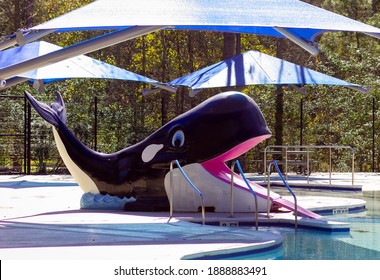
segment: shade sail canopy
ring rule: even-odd
[[[114,79],[125,80],[155,84],[161,84],[157,81],[137,74],[106,63],[89,57],[84,55],[80,55],[73,58],[67,59],[45,67],[40,68],[24,73],[17,75],[17,77],[24,78],[30,80],[42,80],[46,83],[58,80],[77,78],[95,78]],[[49,53],[56,51],[63,48],[53,44],[41,41],[28,44],[27,45],[10,49],[0,52],[0,69]]]
[[[233,57],[233,58],[222,61],[172,81],[169,84],[173,86],[185,86],[195,90],[210,88],[236,86],[241,86],[265,84],[280,85],[304,85],[308,84],[331,85],[351,87],[355,88],[361,91],[366,91],[368,90],[359,86],[307,68],[298,65],[257,51],[249,51]]]
[[[369,33],[375,36],[380,36],[380,29],[368,25],[297,0],[217,0],[162,0],[158,1],[146,0],[97,0],[83,7],[37,26],[32,29],[41,30],[52,29],[57,31],[102,30],[119,29],[136,26],[164,26],[169,29],[211,30],[215,31],[248,33],[282,37],[286,36],[280,31],[284,29],[302,40],[311,41],[319,34],[329,31],[349,31]]]
[[[162,0],[158,1],[146,0],[97,0],[83,7],[34,27],[29,34],[17,34],[12,38],[1,43],[0,48],[1,50],[19,42],[28,42],[52,32],[83,30],[115,30],[109,33],[27,61],[1,69],[0,70],[0,82],[36,68],[40,68],[59,61],[79,55],[85,54],[123,42],[164,28],[171,29],[206,30],[247,33],[272,36],[285,37],[291,40],[314,55],[318,54],[318,50],[314,42],[315,37],[322,33],[332,31],[345,31],[362,32],[380,38],[380,29],[345,17],[297,0],[217,0]]]

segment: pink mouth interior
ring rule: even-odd
[[[208,165],[208,163],[223,162],[223,163],[230,160],[234,159],[240,156],[248,151],[272,135],[268,134],[252,138],[242,143],[221,155],[203,163],[202,165],[204,164]]]
[[[231,180],[231,171],[229,167],[224,162],[235,159],[248,151],[254,147],[258,144],[271,136],[270,134],[267,134],[250,139],[244,142],[223,154],[217,157],[207,161],[201,164],[210,174],[219,179],[229,184],[230,184]],[[246,189],[244,181],[242,177],[236,174],[234,177],[235,187],[242,188]],[[267,195],[264,189],[258,191],[258,195],[264,197]]]

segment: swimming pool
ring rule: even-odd
[[[148,251],[140,250],[143,246],[139,243],[139,255],[142,259],[153,258],[172,258],[177,259],[194,251],[207,251],[199,248],[204,244],[182,244],[181,235],[174,235],[179,240],[172,252],[177,252],[179,247],[184,250],[175,254],[161,248],[169,246],[165,240],[173,236],[172,231],[173,227],[167,225],[167,213],[149,213],[134,215],[130,213],[113,211],[109,212],[79,210],[78,204],[83,193],[70,178],[39,178],[33,177],[33,181],[28,178],[4,178],[3,183],[0,187],[2,215],[4,221],[3,230],[4,236],[11,239],[10,230],[15,230],[24,236],[27,230],[38,228],[38,234],[25,239],[29,244],[33,245],[33,239],[41,239],[42,229],[46,233],[47,241],[36,251],[45,253],[57,258],[65,257],[64,252],[75,253],[76,258],[96,258],[96,256],[118,256],[123,251],[122,258],[129,258],[128,251],[136,258],[136,251],[123,249],[131,247],[131,234],[137,232],[139,238],[144,233],[148,234],[147,230],[135,230],[137,225],[145,223],[151,232],[160,232],[163,237],[163,242],[152,236],[151,240],[156,240],[157,246],[146,245]],[[334,233],[300,228],[296,231],[290,227],[260,227],[259,231],[281,234],[283,238],[283,246],[274,251],[257,253],[250,255],[233,255],[223,259],[262,260],[272,259],[295,260],[361,260],[380,259],[380,207],[380,191],[364,191],[359,197],[366,200],[366,213],[359,213],[342,216],[329,216],[328,220],[351,223],[351,232]],[[187,223],[184,232],[194,238],[209,236],[217,237],[214,246],[208,246],[207,250],[221,249],[221,244],[229,240],[236,229],[211,226],[204,227],[191,223]],[[24,245],[13,247],[12,254],[25,258],[27,251],[34,259],[36,250]],[[85,239],[79,251],[77,246],[65,247],[62,241],[78,240],[78,233]],[[218,234],[206,235],[199,232],[200,228],[206,231],[223,231],[225,235]],[[251,228],[251,232],[244,232],[251,243],[250,235],[256,231]],[[325,195],[340,197],[341,192],[334,195],[330,192]],[[115,243],[115,237],[121,239],[119,243]],[[3,241],[9,248],[8,239]],[[238,240],[243,235],[239,231]],[[101,254],[88,253],[101,251]],[[49,240],[54,243],[47,246]],[[165,224],[160,226],[159,220]],[[57,242],[61,246],[54,246]],[[177,212],[175,217],[179,218]]]
[[[234,258],[232,259],[271,259],[294,260],[380,260],[380,192],[371,191],[363,193],[363,197],[366,201],[367,212],[359,214],[353,214],[342,216],[327,216],[328,220],[350,223],[350,233],[330,233],[305,229],[282,228],[276,227],[260,228],[260,230],[273,232],[281,234],[284,238],[282,252],[275,255],[269,254],[254,255]]]
[[[284,238],[283,249],[283,255],[278,259],[293,260],[369,260],[380,259],[380,241],[377,236],[380,234],[380,219],[362,218],[346,218],[337,220],[347,222],[351,223],[351,234],[342,235],[334,235],[307,230],[299,230],[295,231],[290,229],[281,229],[281,234]]]

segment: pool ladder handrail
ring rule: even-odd
[[[295,227],[297,230],[298,226],[298,213],[297,202],[297,198],[295,194],[290,187],[284,178],[282,173],[275,159],[268,164],[268,174],[270,174],[271,168],[273,164],[275,168],[281,179],[286,187],[294,198],[294,203],[295,207],[294,208],[295,224]],[[270,176],[268,176],[267,188],[268,192],[267,199],[267,216],[269,219],[270,204],[269,199],[270,201]]]
[[[355,149],[350,146],[330,145],[305,145],[307,146],[301,145],[270,145],[265,147],[264,152],[263,166],[264,170],[264,179],[265,183],[270,174],[265,172],[266,170],[268,160],[267,156],[271,149],[275,151],[279,149],[281,150],[285,149],[285,168],[287,174],[287,167],[288,153],[292,152],[287,149],[298,149],[298,152],[306,150],[307,160],[307,184],[311,183],[309,179],[310,171],[310,158],[309,153],[310,149],[329,149],[329,185],[332,186],[332,149],[348,149],[351,153],[351,186],[354,187],[355,165]],[[287,179],[288,174],[285,175]]]
[[[170,162],[170,189],[169,194],[170,214],[170,220],[173,216],[173,192],[172,188],[173,182],[173,163],[175,163],[182,174],[187,181],[201,198],[202,220],[202,223],[204,226],[205,222],[205,214],[204,197],[201,191],[197,188],[186,174],[180,164],[178,160],[177,160]]]
[[[245,176],[240,164],[239,160],[235,160],[237,161],[232,162],[231,167],[231,202],[230,216],[233,217],[233,203],[234,197],[233,193],[234,185],[234,171],[235,163],[241,175],[247,186],[253,195],[255,200],[255,227],[257,231],[258,229],[258,208],[257,195],[250,185]]]

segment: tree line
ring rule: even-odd
[[[372,87],[367,95],[344,87],[320,86],[305,86],[305,94],[300,93],[291,88],[265,85],[234,89],[245,92],[258,103],[274,136],[256,148],[261,151],[266,145],[347,145],[355,148],[356,171],[379,170],[380,158],[380,142],[378,138],[380,114],[378,101],[380,93],[380,40],[367,35],[347,32],[330,32],[317,37],[316,41],[321,51],[315,58],[288,40],[257,35],[198,31],[176,31],[162,30],[88,54],[94,58],[160,81],[167,82],[245,51],[256,50],[324,73],[357,84]],[[61,92],[67,105],[68,125],[85,144],[104,152],[113,152],[139,141],[176,116],[188,110],[213,95],[229,89],[213,89],[205,90],[191,98],[186,88],[181,88],[174,94],[161,90],[151,95],[143,96],[142,91],[150,86],[141,83],[111,80],[85,79],[77,79],[47,84],[44,93],[36,92],[26,83],[2,91],[0,95],[22,95],[26,88],[41,101],[52,102],[57,91]],[[39,24],[87,4],[90,0],[59,0],[53,1],[31,0],[0,0],[0,31],[2,36]],[[310,0],[305,2],[380,28],[379,0]],[[32,118],[33,144],[33,160],[37,163],[36,172],[47,172],[45,162],[61,163],[57,157],[50,133],[45,132],[50,128],[33,113]],[[101,35],[101,31],[50,34],[42,39],[63,47]],[[8,113],[9,105],[0,98],[0,111],[13,115],[14,123],[0,119],[0,134],[22,126],[22,113],[16,110]],[[336,170],[345,171],[350,164],[350,157],[339,151],[335,156]],[[0,165],[10,162],[8,158],[16,150],[1,148]],[[94,135],[94,96],[98,99],[98,123],[96,139]],[[326,158],[326,154],[314,154],[315,159],[322,163]],[[247,155],[250,163],[258,154],[251,151]],[[0,145],[10,145],[1,136]],[[327,168],[322,164],[318,168]]]

